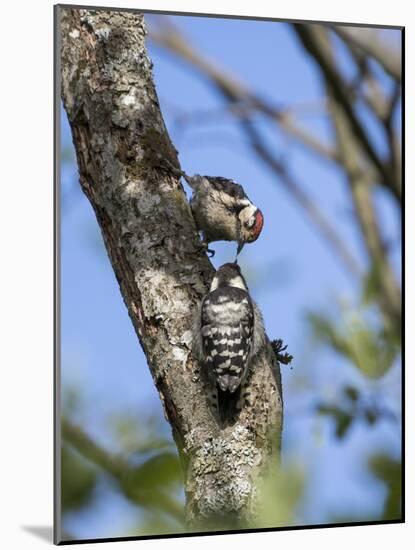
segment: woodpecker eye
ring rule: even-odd
[[[228,208],[232,213],[236,213],[238,216],[243,209],[247,206],[243,204],[235,204],[228,207]]]
[[[249,229],[253,228],[253,227],[255,224],[255,217],[251,217],[246,223],[245,221],[245,226]]]

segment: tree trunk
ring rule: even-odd
[[[145,355],[179,451],[184,469],[187,520],[190,530],[259,524],[255,519],[259,496],[257,483],[278,460],[282,425],[282,400],[279,368],[270,347],[260,355],[250,381],[251,403],[244,408],[235,424],[224,429],[219,426],[209,409],[198,365],[191,353],[191,320],[213,277],[214,270],[201,246],[198,234],[185,194],[178,178],[160,167],[163,158],[178,167],[177,155],[164,124],[152,77],[152,66],[145,49],[145,28],[143,16],[137,13],[60,8],[61,75],[62,97],[70,124],[77,156],[81,185],[95,212],[122,295]]]

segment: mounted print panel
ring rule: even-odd
[[[403,28],[170,13],[64,6],[55,6],[56,251],[55,544],[330,526],[402,522],[402,217],[403,195],[402,144]]]

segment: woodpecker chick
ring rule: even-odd
[[[244,391],[243,386],[256,356],[266,345],[266,338],[261,314],[249,294],[245,280],[238,265],[229,263],[219,267],[213,280],[209,291],[203,300],[194,326],[193,351],[204,369],[211,387],[210,399],[213,408],[216,409],[222,422],[231,422],[243,404]]]
[[[192,176],[182,173],[184,178],[193,190],[190,206],[198,228],[203,234],[203,239],[206,244],[221,240],[238,242],[237,255],[240,253],[245,243],[252,243],[258,238],[262,230],[264,221],[263,214],[249,199],[241,186],[232,180],[221,177],[217,177],[196,175]]]

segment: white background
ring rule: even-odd
[[[0,253],[0,307],[1,315],[0,346],[1,390],[0,438],[1,450],[0,479],[1,517],[0,546],[9,549],[29,549],[52,544],[30,532],[30,528],[53,526],[53,475],[52,420],[53,370],[52,353],[53,331],[53,204],[53,1],[36,2],[21,0],[2,5],[0,41],[1,75],[0,94],[1,126]],[[414,143],[415,97],[415,21],[408,1],[378,2],[359,0],[293,0],[275,3],[266,0],[154,1],[90,0],[88,4],[93,5],[217,13],[399,25],[406,26],[407,91],[406,118],[409,127],[406,134],[407,167],[406,182],[407,239],[406,276],[408,281],[415,280],[415,269],[413,253],[415,205],[413,157]],[[341,528],[214,537],[115,543],[102,548],[126,548],[138,545],[142,548],[208,548],[212,545],[221,549],[233,545],[300,548],[324,550],[375,547],[380,550],[397,546],[401,549],[413,548],[415,537],[413,460],[415,456],[413,423],[415,398],[414,355],[414,338],[410,338],[414,324],[414,294],[411,286],[406,293],[407,343],[406,373],[407,401],[406,405],[407,483],[407,524],[375,527]],[[102,544],[83,545],[98,550]]]

